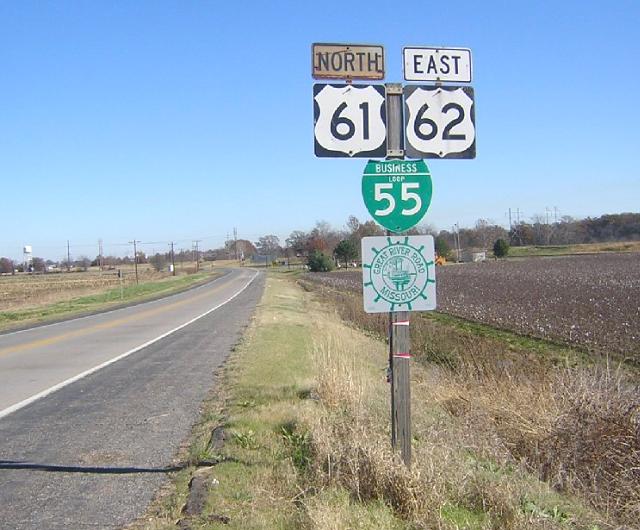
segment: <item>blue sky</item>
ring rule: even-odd
[[[477,139],[477,159],[428,161],[434,181],[433,202],[424,220],[442,230],[457,222],[470,227],[479,217],[507,225],[507,208],[519,208],[523,219],[557,206],[561,215],[582,216],[640,210],[640,174],[636,158],[640,112],[636,92],[639,83],[637,26],[640,4],[636,1],[496,2],[343,2],[50,1],[0,1],[0,206],[4,221],[0,230],[0,256],[20,257],[23,244],[32,244],[35,255],[60,259],[70,239],[73,255],[97,255],[97,239],[103,238],[106,253],[124,254],[133,238],[147,242],[144,251],[165,250],[167,240],[189,249],[192,239],[202,239],[201,248],[219,247],[236,226],[240,237],[252,240],[272,232],[283,239],[294,229],[309,230],[319,219],[341,228],[350,214],[368,220],[359,185],[366,160],[316,158],[313,153],[313,113],[310,45],[314,42],[372,43],[385,45],[388,82],[402,82],[402,46],[435,45],[473,49]]]

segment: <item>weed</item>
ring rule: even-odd
[[[534,501],[528,500],[523,500],[522,509],[525,514],[532,514],[537,517],[550,518],[558,522],[565,522],[569,520],[569,515],[558,506],[554,506],[551,508],[540,508]]]
[[[311,446],[311,434],[307,431],[299,432],[296,422],[288,422],[281,427],[281,434],[289,450],[289,455],[292,460],[295,467],[301,471],[305,471],[308,467],[312,459]]]
[[[233,439],[238,445],[244,449],[251,450],[256,450],[261,448],[256,439],[256,435],[254,431],[249,429],[241,433],[237,431],[232,432]]]

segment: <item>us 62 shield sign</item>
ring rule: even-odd
[[[405,147],[406,155],[411,158],[475,158],[476,146],[474,91],[472,87],[405,86],[404,91],[405,113]]]
[[[381,85],[356,85],[314,84],[314,120],[315,154],[319,157],[385,157],[387,148],[386,133],[385,88]]]

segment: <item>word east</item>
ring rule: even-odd
[[[459,61],[463,58],[460,56],[451,56],[443,54],[436,59],[434,55],[429,56],[427,64],[424,63],[425,56],[415,55],[413,58],[413,71],[418,74],[448,74],[450,73],[459,74]]]

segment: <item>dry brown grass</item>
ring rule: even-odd
[[[593,506],[612,520],[633,525],[640,514],[640,403],[638,386],[621,373],[596,368],[564,369],[547,374],[538,373],[523,377],[508,379],[501,377],[472,377],[460,371],[443,378],[441,386],[446,385],[451,395],[441,403],[454,416],[463,418],[471,425],[484,422],[484,430],[495,435],[496,440],[506,448],[510,456],[559,491],[582,496]]]
[[[568,528],[590,528],[596,517],[554,495],[548,486],[536,481],[508,450],[495,429],[488,426],[478,430],[477,421],[491,422],[491,415],[470,403],[459,382],[447,378],[440,367],[435,373],[419,366],[414,366],[414,465],[409,471],[389,447],[388,386],[382,381],[380,366],[384,361],[385,347],[362,351],[362,344],[343,332],[339,336],[325,333],[313,348],[317,377],[317,393],[322,410],[306,420],[310,433],[312,459],[306,475],[307,491],[345,490],[359,504],[383,503],[410,528],[496,528],[505,529]],[[309,498],[315,518],[319,513],[314,496]]]
[[[322,339],[314,344],[313,353],[317,377],[317,391],[323,411],[309,420],[313,455],[309,476],[314,488],[336,487],[345,489],[360,503],[380,501],[391,506],[396,514],[405,519],[414,519],[420,511],[420,492],[423,485],[418,471],[409,471],[390,450],[385,419],[380,413],[385,408],[386,396],[371,384],[371,371],[352,341],[331,333],[324,333]]]
[[[451,502],[473,513],[488,513],[491,521],[476,527],[513,528],[561,527],[590,528],[589,521],[600,520],[600,528],[619,525],[635,526],[640,515],[640,395],[635,375],[603,365],[557,365],[556,361],[496,338],[481,336],[427,319],[414,319],[411,338],[418,346],[418,362],[414,364],[414,431],[419,442],[414,442],[416,468],[407,475],[386,447],[388,436],[384,411],[381,420],[362,412],[357,379],[337,380],[355,371],[352,365],[341,358],[352,356],[344,342],[316,348],[316,358],[324,359],[318,390],[327,412],[324,422],[318,420],[313,427],[317,473],[351,491],[358,499],[383,499],[401,516],[431,529],[443,524],[438,514]],[[533,472],[557,492],[581,497],[601,515],[569,510],[556,502],[553,508],[541,508],[525,478],[526,472]],[[323,298],[331,301],[342,316],[381,336],[386,332],[386,320],[378,316],[370,317],[361,310],[361,301],[349,294],[322,291]],[[476,467],[469,468],[470,459]]]

